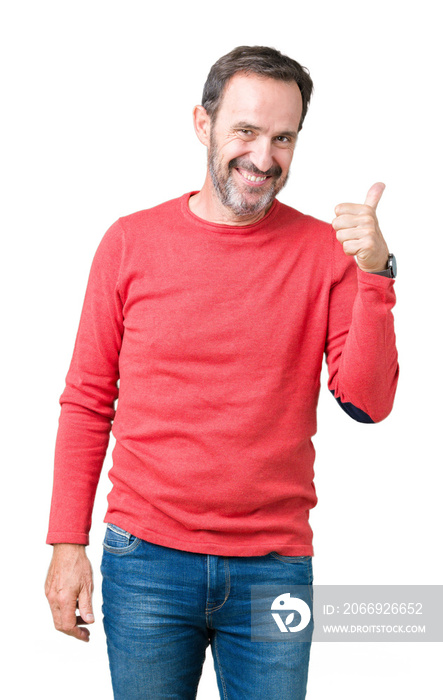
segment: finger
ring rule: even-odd
[[[343,242],[343,250],[346,255],[352,255],[354,256],[361,251],[361,240],[349,239]]]
[[[336,206],[334,211],[337,217],[341,215],[349,215],[356,216],[363,215],[368,213],[368,208],[365,204],[359,203],[341,203]]]
[[[386,186],[383,182],[377,182],[370,188],[366,196],[365,205],[371,206],[375,210],[380,200]]]
[[[96,620],[85,620],[79,615],[77,615],[76,618],[76,624],[79,625],[87,625],[91,624]]]
[[[51,609],[53,620],[54,626],[57,630],[61,630],[62,624],[61,611],[59,606],[55,602],[51,605]]]
[[[71,636],[81,641],[88,642],[89,642],[90,636],[90,630],[84,627],[76,626],[73,629],[65,633],[69,636]]]
[[[90,636],[90,631],[85,627],[79,626],[85,624],[91,624],[84,621],[80,616],[76,616],[76,627],[68,633],[71,636],[73,636],[81,641],[89,642]]]
[[[60,620],[56,629],[69,636],[72,636],[82,641],[89,641],[89,630],[77,626],[77,620],[76,611],[77,603],[74,598],[60,600]]]
[[[344,214],[335,218],[332,222],[333,228],[337,231],[341,229],[356,228],[356,227],[363,228],[373,225],[373,215],[368,215],[362,214],[359,216],[348,214]]]
[[[341,229],[336,232],[336,237],[339,242],[343,244],[345,241],[354,240],[359,240],[366,236],[365,232],[360,229],[356,228],[350,228],[348,229]]]

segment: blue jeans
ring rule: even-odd
[[[304,700],[306,691],[311,641],[255,641],[251,639],[251,584],[277,584],[283,586],[294,583],[308,585],[312,604],[312,559],[308,556],[289,557],[272,552],[263,556],[222,556],[188,552],[144,541],[114,525],[108,525],[103,546],[101,571],[103,578],[103,613],[114,696],[118,700],[195,700],[207,647],[211,646],[219,693],[222,700]]]

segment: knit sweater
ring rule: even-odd
[[[392,310],[395,303],[394,280],[360,271],[352,256],[346,256],[332,226],[275,200],[266,215],[254,225],[234,226],[209,222],[194,215],[187,205],[192,192],[155,207],[119,218],[105,233],[93,259],[72,358],[60,400],[61,409],[55,449],[54,483],[47,543],[88,543],[94,499],[112,428],[115,440],[109,477],[112,483],[105,519],[150,542],[187,551],[230,556],[261,556],[275,550],[283,555],[313,555],[309,511],[318,503],[314,483],[314,437],[323,356],[328,364],[328,387],[339,401],[352,403],[377,423],[391,412],[399,373]]]

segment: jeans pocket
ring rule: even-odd
[[[312,556],[285,556],[274,551],[269,553],[270,558],[282,562],[284,566],[288,568],[292,566],[291,571],[299,580],[299,583],[307,586],[311,605],[313,602],[313,577]]]
[[[307,562],[311,560],[311,556],[290,556],[282,555],[274,551],[270,552],[270,556],[285,562],[290,563]]]
[[[140,544],[142,540],[136,537],[129,532],[113,524],[108,523],[103,543],[103,546],[106,551],[113,554],[121,555],[132,551]]]

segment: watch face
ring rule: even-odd
[[[394,279],[397,275],[397,265],[395,256],[391,253],[389,256],[388,266],[391,272],[391,275]]]

